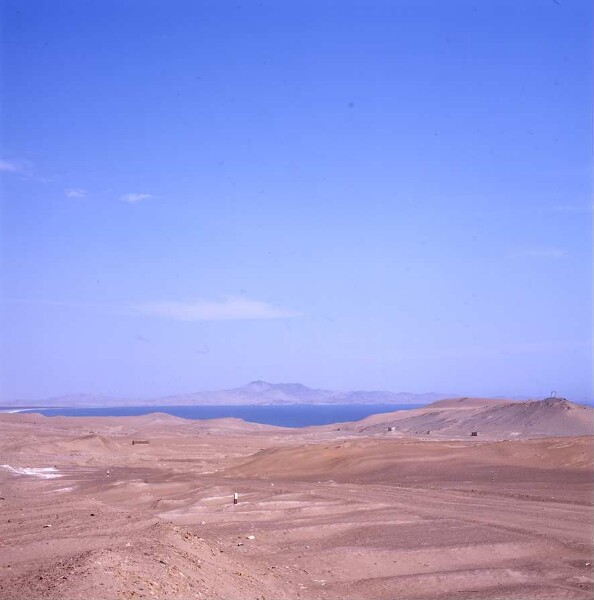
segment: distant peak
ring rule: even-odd
[[[282,389],[298,391],[310,390],[310,388],[300,383],[286,383],[282,384],[277,384],[275,387]]]
[[[249,383],[245,385],[240,389],[248,391],[259,392],[264,391],[269,389],[274,386],[269,383],[262,380],[257,380]]]
[[[243,392],[258,394],[269,393],[277,393],[293,395],[299,395],[315,393],[318,392],[300,383],[271,383],[260,380],[255,380],[239,388]]]

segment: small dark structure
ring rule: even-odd
[[[478,436],[478,432],[476,431],[472,431],[470,435],[474,437]]]
[[[396,429],[392,426],[389,426],[387,429],[388,432],[392,432]]]
[[[132,445],[143,444],[149,444],[149,441],[147,440],[132,440]]]

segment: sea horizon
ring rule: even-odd
[[[247,422],[284,427],[296,428],[345,422],[357,421],[372,415],[421,408],[428,404],[303,404],[269,405],[148,405],[122,406],[70,407],[7,407],[1,410],[6,413],[11,412],[39,413],[48,417],[66,416],[71,417],[116,417],[143,416],[156,413],[163,413],[191,420],[204,420],[226,418],[238,418]]]

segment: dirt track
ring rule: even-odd
[[[27,415],[0,416],[0,463],[18,467],[56,467],[59,477],[45,479],[0,468],[1,490],[0,598],[542,598],[589,598],[592,594],[592,436],[506,441],[435,441],[338,431],[333,428],[286,430],[243,424],[234,420],[196,423],[164,416],[115,419],[49,419]],[[231,504],[234,490],[241,494],[238,506]],[[146,439],[150,444],[132,445],[132,439]]]

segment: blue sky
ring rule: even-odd
[[[577,401],[592,398],[592,9],[589,0],[284,2],[73,0],[55,2],[2,0],[0,174],[1,284],[0,401],[82,392],[144,397],[238,386],[252,379],[298,381],[314,387],[541,397],[554,390]]]

